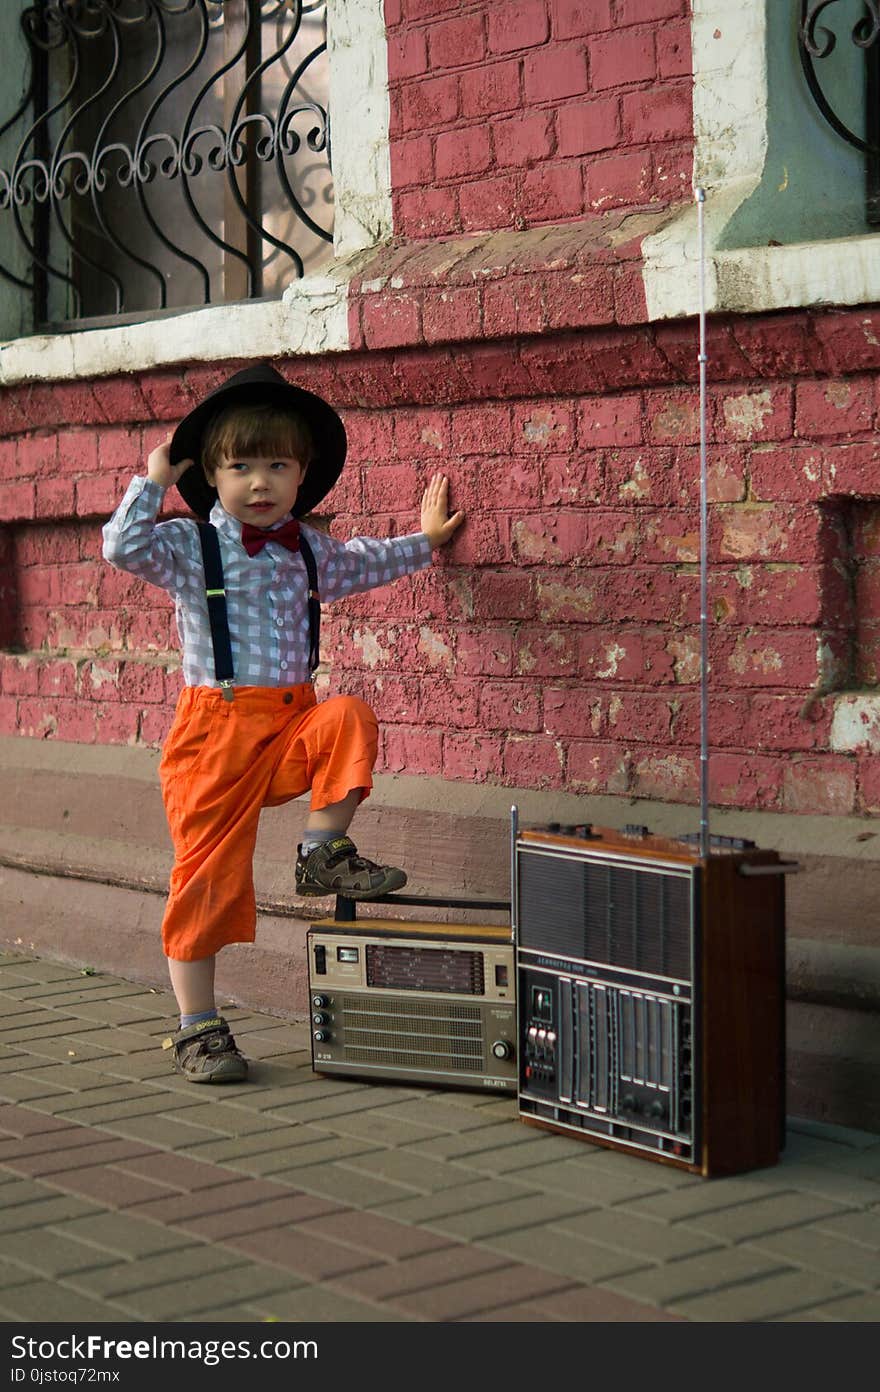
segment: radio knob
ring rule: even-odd
[[[328,1000],[326,996],[317,994],[312,997],[312,1004],[316,1007],[323,1007],[328,1004]]]
[[[494,1057],[500,1060],[506,1060],[512,1058],[513,1054],[513,1046],[509,1041],[501,1039],[496,1041],[492,1044],[492,1053]]]
[[[665,1114],[665,1108],[662,1102],[657,1100],[651,1103],[648,1114],[656,1118],[662,1118]]]
[[[328,1021],[328,1016],[322,1012],[315,1012],[312,1017],[313,1023],[316,1025],[325,1025]]]
[[[319,1043],[327,1042],[329,1040],[330,1036],[328,1031],[321,1029],[316,1029],[313,1033],[313,1039]]]

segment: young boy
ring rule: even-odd
[[[260,811],[311,792],[310,810],[296,862],[295,883],[300,895],[344,894],[355,899],[372,899],[406,884],[404,871],[364,859],[346,834],[356,808],[370,791],[377,748],[377,723],[371,708],[355,697],[334,697],[317,705],[312,683],[318,604],[377,587],[431,564],[432,549],[447,543],[464,518],[447,513],[448,480],[435,473],[421,499],[421,533],[382,541],[359,537],[345,544],[297,521],[331,490],[345,464],[346,436],[340,417],[323,399],[287,383],[273,368],[265,364],[238,372],[197,406],[148,458],[146,476],[135,477],[103,532],[105,560],[167,590],[174,598],[185,682],[158,769],[175,856],[163,926],[163,946],[182,1019],[170,1042],[174,1066],[191,1082],[241,1081],[248,1067],[214,1001],[216,952],[228,943],[254,941],[256,918],[252,863]],[[223,581],[207,584],[199,523],[191,518],[156,522],[167,488],[174,483],[198,519],[210,518],[219,546]],[[234,678],[218,674],[207,592],[225,601]],[[315,560],[317,597],[310,583],[304,553],[309,548]]]

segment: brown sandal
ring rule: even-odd
[[[402,888],[407,882],[406,874],[398,868],[380,865],[360,856],[354,843],[345,835],[317,845],[305,858],[299,846],[295,872],[296,892],[303,896],[323,896],[338,894],[359,900],[374,898]]]
[[[163,1049],[173,1049],[173,1067],[190,1081],[196,1083],[219,1083],[243,1081],[247,1077],[248,1063],[238,1049],[228,1023],[219,1015],[181,1029],[163,1041]]]

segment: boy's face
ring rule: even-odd
[[[294,506],[306,469],[297,458],[290,456],[248,456],[223,458],[214,471],[209,481],[216,487],[220,503],[229,514],[241,522],[248,522],[256,527],[267,528],[287,517]]]

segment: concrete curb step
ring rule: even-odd
[[[789,937],[786,944],[786,994],[789,1001],[880,1012],[880,948]],[[136,877],[114,868],[72,863],[70,859],[47,855],[41,858],[0,848],[0,866],[24,873],[109,887],[142,894],[166,896],[167,876]],[[292,895],[289,899],[264,895],[257,900],[258,913],[277,919],[291,918],[299,924],[333,915],[333,901],[303,901]],[[449,914],[425,914],[440,921]],[[387,904],[381,912],[387,917],[389,910]]]

